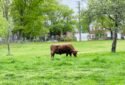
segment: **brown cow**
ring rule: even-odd
[[[51,56],[53,59],[55,54],[61,54],[59,55],[64,54],[66,54],[67,57],[69,55],[72,56],[72,53],[76,58],[77,54],[78,50],[77,52],[72,45],[73,44],[64,44],[60,45],[58,44],[54,44],[56,45],[51,45],[50,48],[51,52]]]

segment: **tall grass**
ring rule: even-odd
[[[111,45],[111,41],[88,41],[84,42],[68,42],[73,44],[75,48],[79,51],[78,56],[77,58],[63,55],[55,55],[53,62],[50,58],[50,45],[54,43],[33,43],[15,44],[11,44],[12,56],[6,56],[7,51],[6,49],[6,45],[0,45],[0,84],[3,85],[124,85],[125,83],[125,50],[124,45],[125,47],[125,41],[118,41],[118,44],[117,53],[111,53],[110,51]]]

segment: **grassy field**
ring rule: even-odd
[[[53,43],[31,43],[15,44],[11,44],[12,56],[6,56],[7,52],[6,47],[6,45],[0,45],[0,85],[125,85],[125,41],[118,41],[118,44],[117,53],[112,53],[110,52],[111,46],[111,42],[113,41],[89,41],[85,42],[71,42],[74,46],[79,52],[77,58],[73,57],[67,57],[64,55],[55,55],[53,62],[50,58],[50,45]]]

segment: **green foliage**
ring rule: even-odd
[[[37,0],[25,1],[17,0],[13,0],[12,5],[11,12],[12,18],[13,16],[14,26],[13,33],[18,33],[19,31],[20,35],[22,35],[26,37],[28,37],[33,36],[31,37],[37,36],[41,36],[49,32],[49,31],[54,34],[60,33],[63,32],[71,31],[73,29],[73,25],[74,21],[72,19],[72,15],[73,11],[66,6],[62,5],[61,5],[55,0]]]
[[[98,22],[101,27],[102,28],[106,27],[107,28],[111,31],[113,31],[114,37],[113,36],[113,41],[111,50],[112,52],[116,52],[117,42],[117,35],[118,31],[124,30],[123,29],[123,27],[125,19],[125,1],[123,0],[89,0],[88,3],[89,3],[88,6],[88,10],[91,15],[92,17],[93,15],[93,21],[96,22],[97,22],[96,25],[98,25],[98,24]]]
[[[56,34],[61,35],[59,34],[64,33],[68,31],[73,31],[74,26],[75,22],[74,18],[72,14],[73,14],[73,11],[70,9],[68,9],[70,8],[64,5],[57,5],[57,9],[56,7],[55,11],[52,11],[48,12],[49,21],[51,22],[49,29],[50,27],[50,33],[52,34]]]
[[[67,42],[76,41],[76,38],[72,36],[64,36],[60,38],[59,41],[66,41]]]
[[[1,19],[0,24],[0,37],[4,37],[5,38],[7,34],[7,29],[9,24],[8,23],[4,17],[3,19],[3,15],[0,11],[0,21]]]
[[[20,33],[27,37],[32,36],[37,36],[42,35],[47,32],[48,32],[45,26],[44,25],[45,19],[44,21],[45,17],[45,16],[42,15],[42,11],[41,7],[43,2],[43,0],[35,0],[25,1],[17,0],[13,0],[11,12],[12,18],[13,16],[14,24],[14,28],[13,32],[15,33],[18,32],[22,32]]]
[[[8,23],[4,18],[0,16],[0,21],[1,19],[0,26],[0,37],[5,37],[7,34]]]
[[[106,34],[104,33],[106,33],[105,29],[96,29],[90,32],[93,34],[95,34],[95,39],[97,40],[101,40],[106,39]]]
[[[107,0],[109,1],[105,0],[100,0],[102,1],[96,0],[89,0],[89,6],[88,10],[91,14],[92,17],[93,15],[93,19],[99,23],[101,23],[102,26],[107,28],[111,27],[109,28],[116,28],[115,24],[116,25],[117,23],[118,27],[117,26],[118,30],[122,25],[122,24],[125,19],[125,15],[124,17],[125,11],[125,1],[121,0],[117,0],[113,1],[114,0]]]
[[[67,57],[64,55],[55,55],[53,62],[50,58],[50,47],[51,43],[34,43],[16,44],[12,44],[12,50],[14,51],[13,56],[6,56],[6,52],[5,45],[0,45],[0,55],[1,53],[0,60],[0,69],[1,67],[0,74],[0,81],[2,85],[11,85],[9,84],[16,85],[20,84],[23,85],[72,85],[79,85],[83,84],[90,85],[115,85],[117,84],[124,85],[125,75],[125,50],[124,52],[125,41],[119,41],[118,48],[118,53],[109,53],[110,49],[111,41],[89,41],[85,42],[71,42],[78,51],[78,57]]]
[[[90,24],[94,21],[92,21],[92,17],[88,10],[86,9],[87,10],[83,10],[81,14],[81,19],[82,17],[81,23],[83,28],[83,32],[89,32],[89,28]]]

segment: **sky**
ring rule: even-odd
[[[81,8],[86,8],[86,2],[85,1],[87,0],[60,0],[60,3],[68,6],[72,9],[73,9],[75,13],[78,13],[78,1],[81,1]]]

